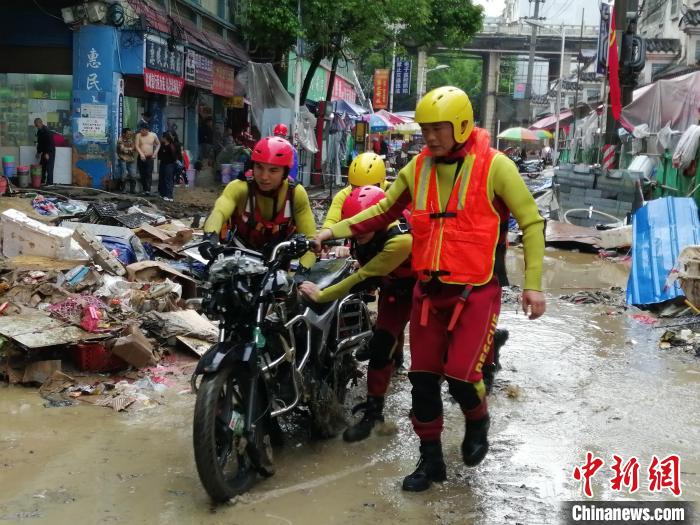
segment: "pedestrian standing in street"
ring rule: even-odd
[[[280,137],[286,140],[293,144],[293,140],[290,140],[288,126],[282,123],[278,123],[274,128],[273,133],[274,136]],[[296,148],[293,149],[294,157],[294,164],[289,173],[289,177],[292,181],[296,181],[298,176],[298,154]]]
[[[158,152],[159,166],[159,173],[158,188],[159,194],[163,200],[170,202],[174,200],[173,196],[174,188],[176,163],[182,160],[182,153],[179,145],[169,131],[162,134],[161,146]]]
[[[115,171],[115,181],[118,190],[122,192],[126,191],[126,184],[128,183],[130,193],[135,193],[136,179],[136,157],[137,153],[135,148],[134,135],[130,128],[124,128],[117,144],[117,168]]]
[[[379,288],[378,315],[373,334],[368,346],[369,360],[367,375],[367,400],[353,407],[353,413],[362,412],[362,418],[343,432],[343,439],[349,443],[366,439],[377,424],[384,422],[383,410],[385,398],[396,363],[402,361],[403,334],[410,317],[412,291],[416,281],[410,262],[412,240],[409,229],[405,222],[395,222],[382,232],[371,232],[356,238],[350,248],[340,247],[335,250],[338,257],[352,255],[359,263],[360,269],[340,282],[322,290],[314,282],[306,281],[299,286],[300,293],[312,301],[323,303],[340,299],[349,293]],[[382,189],[373,185],[354,188],[342,205],[342,218],[349,218],[380,201],[386,195]]]
[[[544,220],[513,162],[490,146],[490,133],[474,126],[472,106],[466,93],[456,87],[446,86],[431,91],[419,100],[414,119],[420,125],[427,147],[402,170],[382,201],[352,218],[320,231],[316,236],[315,249],[320,250],[321,242],[333,238],[356,237],[386,228],[410,206],[413,239],[412,264],[419,280],[413,293],[410,323],[412,400],[411,419],[414,430],[420,439],[420,459],[416,470],[403,479],[403,490],[416,492],[428,489],[432,483],[447,479],[442,450],[443,412],[440,383],[446,381],[465,418],[465,433],[460,450],[466,466],[477,466],[487,454],[490,420],[481,370],[493,349],[493,341],[500,311],[501,287],[506,284],[505,257],[509,215],[513,214],[523,232],[525,267],[522,307],[531,320],[544,314],[546,304],[541,288],[541,275],[544,252]]]
[[[135,147],[138,154],[137,165],[144,195],[149,196],[151,191],[152,179],[152,175],[154,167],[154,160],[158,155],[160,147],[160,142],[156,134],[150,131],[148,124],[142,123],[138,134],[135,139]]]
[[[36,156],[39,160],[42,168],[42,184],[53,185],[53,174],[56,149],[53,134],[40,118],[36,118],[33,123],[37,129],[36,137],[37,141],[37,152]]]

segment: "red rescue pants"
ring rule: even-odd
[[[411,367],[409,374],[412,384],[412,418],[414,429],[421,439],[427,441],[439,439],[442,429],[442,402],[440,394],[440,384],[443,379],[447,380],[450,392],[460,405],[467,420],[480,420],[488,414],[482,375],[482,368],[493,348],[493,339],[500,311],[501,289],[498,280],[494,279],[486,285],[473,288],[464,300],[464,286],[438,285],[426,293],[422,284],[417,284],[414,290],[410,323]]]
[[[403,350],[403,334],[411,314],[411,302],[410,298],[413,281],[404,279],[394,281],[390,279],[384,279],[380,288],[378,304],[378,315],[373,336],[370,342],[370,358],[368,366],[367,384],[368,396],[383,397],[388,389],[393,372],[395,359]]]

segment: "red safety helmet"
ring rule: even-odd
[[[380,188],[376,186],[363,186],[354,189],[346,198],[343,204],[341,212],[342,220],[350,218],[379,202],[385,197],[385,192]]]
[[[280,123],[275,126],[273,131],[273,135],[287,138],[288,134],[288,128],[285,124],[281,123]]]
[[[293,147],[287,140],[280,137],[273,137],[269,136],[263,138],[254,145],[251,158],[253,162],[265,163],[290,168],[294,165],[294,158]]]

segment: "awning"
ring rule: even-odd
[[[201,30],[191,21],[176,15],[169,15],[156,6],[141,1],[129,0],[129,4],[137,14],[144,18],[151,28],[170,36],[175,25],[175,35],[178,40],[184,40],[186,47],[195,48],[214,58],[241,68],[245,66],[250,59],[243,48],[236,44],[226,40],[218,34]]]
[[[352,118],[358,118],[362,115],[369,112],[368,110],[358,105],[348,101],[341,99],[337,99],[332,102],[333,107],[333,111],[337,113],[345,113]]]
[[[548,129],[554,129],[556,125],[557,119],[556,115],[551,115],[533,123],[529,128],[533,130]],[[571,111],[566,110],[560,113],[560,124],[564,123],[564,121],[570,120],[573,116]]]

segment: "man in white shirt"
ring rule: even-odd
[[[143,191],[145,195],[150,195],[152,180],[152,176],[154,165],[154,159],[157,157],[160,146],[160,142],[156,134],[151,132],[147,123],[141,123],[139,131],[135,138],[135,148],[138,153],[137,166],[142,185]]]

